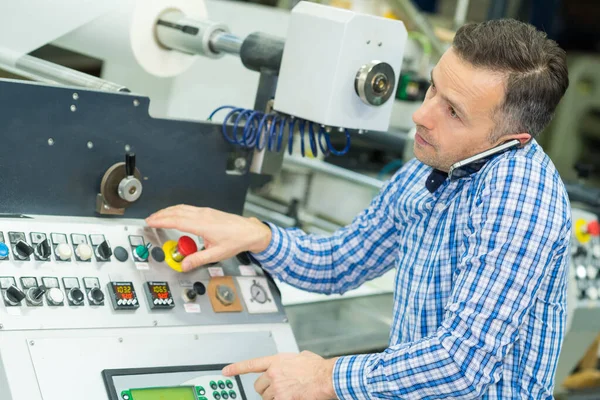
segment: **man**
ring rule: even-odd
[[[415,157],[394,175],[369,206],[351,224],[327,238],[315,236],[208,209],[179,206],[160,211],[147,219],[149,226],[184,230],[206,238],[208,248],[184,260],[187,269],[250,251],[261,266],[280,279],[305,290],[326,293],[343,293],[393,268],[397,268],[394,314],[389,347],[382,353],[340,357],[328,360],[308,352],[272,356],[238,363],[225,368],[224,375],[263,373],[254,386],[265,400],[402,398],[413,399],[472,399],[551,398],[566,318],[567,271],[571,226],[569,201],[557,171],[534,139],[549,122],[569,83],[564,51],[532,27],[510,19],[464,26],[458,31],[452,45],[432,71],[432,84],[421,108],[412,116],[417,127],[414,149]],[[446,178],[452,164],[514,139],[520,144],[489,159],[481,168],[459,179]]]

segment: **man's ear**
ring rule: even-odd
[[[514,139],[519,140],[521,144],[521,146],[523,146],[531,140],[531,135],[528,133],[519,133],[517,134],[513,134],[505,135],[497,139],[497,140],[494,146],[496,146]]]

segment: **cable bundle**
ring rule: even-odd
[[[219,110],[230,109],[222,124],[222,134],[229,143],[247,148],[254,148],[260,151],[265,150],[281,152],[284,137],[288,138],[288,152],[292,155],[293,147],[293,134],[297,125],[300,136],[300,155],[305,156],[305,135],[307,133],[312,154],[316,158],[319,148],[324,155],[332,154],[338,156],[346,154],[350,147],[351,142],[349,130],[344,129],[346,137],[346,146],[340,151],[335,149],[331,143],[329,134],[322,125],[291,116],[286,116],[276,113],[266,113],[249,109],[238,108],[233,106],[221,106],[211,113],[208,119],[210,121]],[[227,123],[233,124],[232,135],[227,134]],[[315,133],[315,125],[319,127]]]

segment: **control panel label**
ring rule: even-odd
[[[220,277],[224,276],[224,272],[222,268],[223,267],[209,267],[208,270],[210,276],[213,277]]]

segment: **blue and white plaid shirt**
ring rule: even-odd
[[[308,235],[298,230],[284,230],[271,225],[273,236],[270,246],[262,253],[252,255],[274,276],[296,287],[319,293],[343,293],[393,268],[397,269],[393,322],[389,346],[383,353],[341,357],[335,364],[333,379],[336,392],[340,399],[398,398],[409,399],[542,399],[552,398],[555,371],[566,324],[566,304],[571,217],[569,201],[560,177],[549,159],[535,141],[524,147],[496,156],[475,174],[452,182],[447,180],[432,194],[426,188],[424,183],[433,169],[413,159],[394,175],[368,207],[348,226],[327,237]]]

